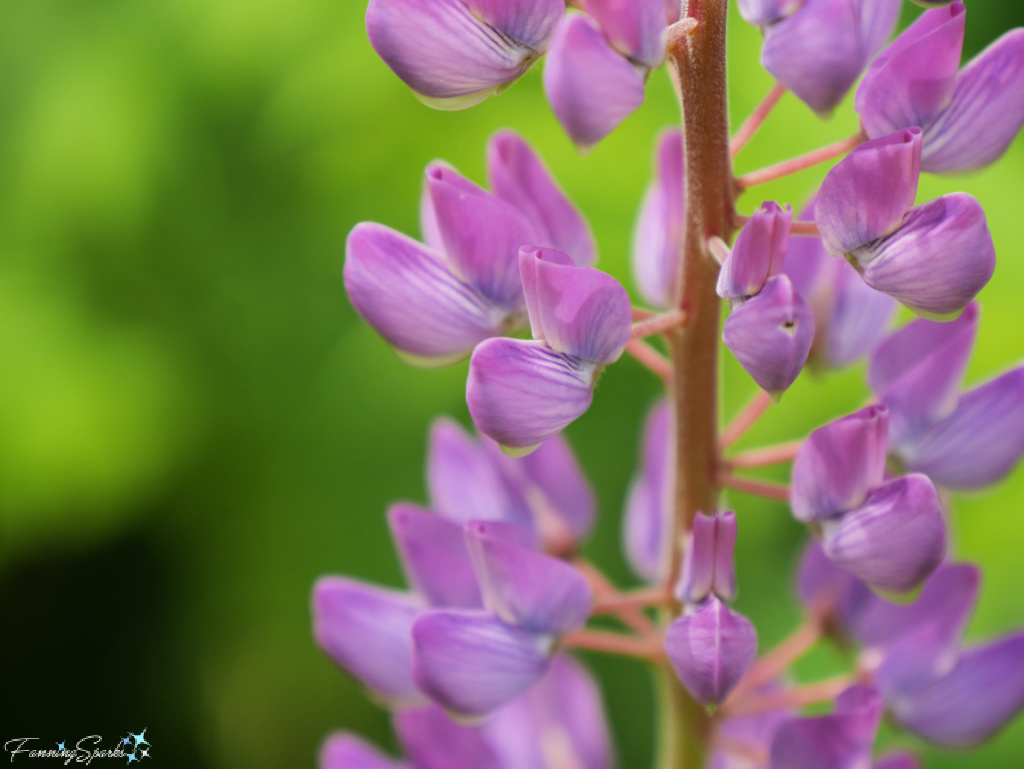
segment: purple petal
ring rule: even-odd
[[[598,24],[602,32],[612,47],[625,57],[642,63],[652,70],[660,66],[664,58],[667,23],[664,0],[585,0],[585,10]]]
[[[555,33],[543,74],[545,93],[560,123],[574,142],[584,148],[593,146],[610,133],[642,104],[644,99],[645,72],[611,48],[594,22],[582,15],[570,13]]]
[[[926,476],[915,474],[894,480],[872,491],[862,506],[837,518],[822,521],[824,549],[829,558],[875,588],[894,593],[910,591],[922,583],[937,567],[944,557],[946,549],[946,529],[937,492]]]
[[[833,259],[831,315],[823,324],[818,325],[816,316],[816,328],[822,328],[828,364],[834,367],[841,367],[854,362],[870,352],[882,339],[898,307],[898,302],[893,298],[868,286],[846,261]]]
[[[388,522],[408,580],[419,594],[431,605],[440,607],[475,608],[482,606],[482,600],[461,526],[430,511],[411,504],[395,504],[388,510]]]
[[[529,632],[507,625],[490,613],[452,610],[439,610],[422,613],[412,626],[413,652],[413,676],[419,688],[447,710],[466,716],[483,715],[508,702],[526,691],[542,677],[547,665],[550,646],[548,641]]]
[[[815,204],[815,219],[819,227],[826,250],[835,255],[847,254],[897,230],[903,222],[905,214],[913,204],[917,193],[921,150],[921,131],[917,128],[911,128],[861,144],[830,171],[824,180]]]
[[[466,526],[466,540],[483,596],[485,606],[507,624],[538,634],[560,635],[581,627],[590,615],[592,604],[590,589],[584,577],[568,563],[506,541],[492,531],[492,524],[474,521]]]
[[[851,510],[864,502],[869,492],[884,480],[887,449],[888,411],[884,405],[868,407],[815,430],[802,445],[793,465],[791,498],[794,517],[805,522],[823,519]]]
[[[346,290],[355,309],[371,327],[399,352],[429,365],[445,365],[466,357],[480,341],[497,334],[510,325],[508,313],[495,305],[478,291],[452,275],[442,255],[391,229],[374,223],[360,223],[348,236],[344,276]]]
[[[593,268],[576,266],[566,263],[567,255],[545,249],[525,248],[520,251],[520,270],[534,337],[545,342],[554,351],[595,363],[607,365],[618,360],[631,336],[631,302],[625,289],[612,277]]]
[[[979,305],[971,303],[957,320],[945,324],[923,319],[914,321],[888,337],[872,355],[868,375],[868,382],[874,392],[890,409],[890,442],[895,451],[936,422],[950,415],[956,407],[960,392],[960,386],[976,336],[980,311]]]
[[[754,626],[743,616],[733,612],[717,598],[713,597],[694,613],[686,615],[676,620],[667,631],[665,642],[666,651],[673,666],[688,692],[703,705],[719,704],[726,698],[755,659],[757,647],[757,635]]]
[[[488,176],[495,195],[513,205],[532,222],[541,240],[536,245],[549,246],[568,253],[578,266],[592,265],[596,259],[596,245],[588,224],[557,184],[537,154],[522,138],[513,132],[505,130],[497,133],[488,144]]]
[[[649,409],[644,426],[640,465],[630,487],[623,524],[623,537],[627,557],[634,571],[649,582],[655,582],[663,577],[665,554],[665,530],[669,511],[671,443],[669,437],[671,414],[667,400],[659,400]]]
[[[461,524],[474,520],[500,521],[513,524],[532,534],[534,527],[532,511],[521,491],[503,470],[502,466],[483,443],[472,438],[453,420],[441,417],[433,423],[430,431],[427,466],[427,484],[432,505],[442,515]]]
[[[763,27],[780,21],[798,11],[801,6],[800,0],[738,0],[739,12],[744,21],[750,24]]]
[[[1024,87],[1024,29],[1015,29],[1005,34],[969,63],[961,72],[949,106],[925,130],[922,169],[934,173],[965,171],[982,167],[1000,158],[1024,124],[1024,101],[1016,97]]]
[[[887,756],[875,763],[874,769],[921,769],[921,765],[919,760],[914,754],[908,753],[900,753]]]
[[[1024,634],[1019,633],[965,651],[952,671],[929,686],[889,704],[891,711],[904,726],[929,741],[945,747],[966,747],[985,741],[999,730],[1024,707]]]
[[[433,706],[424,709],[399,711],[394,716],[395,730],[404,751],[412,761],[415,769],[507,769],[498,759],[481,729],[458,724],[439,707]]]
[[[314,634],[318,644],[336,663],[349,672],[381,699],[396,705],[417,704],[422,699],[412,679],[410,671],[411,628],[421,609],[419,602],[409,595],[338,577],[323,577],[315,583],[312,599]]]
[[[942,318],[960,312],[991,279],[995,266],[995,250],[983,210],[977,200],[964,193],[953,193],[912,209],[898,230],[877,242],[852,253],[860,265],[865,282],[874,288],[895,297],[916,312]]]
[[[803,605],[809,614],[826,622],[837,620],[842,598],[854,582],[854,578],[846,571],[838,567],[829,559],[818,541],[813,539],[808,541],[798,567],[797,580],[797,592]]]
[[[750,747],[767,755],[776,732],[781,725],[789,721],[793,715],[787,710],[771,710],[766,712],[748,716],[730,717],[720,722],[718,734],[735,743]],[[762,769],[764,765],[750,757],[720,749],[713,753],[708,769]],[[779,688],[772,684],[759,688],[758,693],[768,694],[778,692]]]
[[[633,273],[640,292],[649,303],[660,308],[669,308],[675,304],[676,288],[679,278],[679,255],[681,251],[685,213],[685,201],[683,185],[683,140],[681,131],[673,129],[662,133],[659,139],[655,165],[655,179],[645,194],[634,231],[632,255]]]
[[[486,0],[438,0],[429,4],[416,0],[371,0],[367,9],[366,24],[370,41],[378,55],[425,103],[440,109],[461,109],[477,103],[520,76],[546,48],[557,24],[565,13],[562,0]]]
[[[1014,468],[1024,453],[1024,367],[1019,367],[961,396],[954,414],[920,435],[914,443],[901,452],[900,458],[907,467],[926,474],[939,484],[948,488],[968,490],[982,488],[1001,480]]]
[[[877,691],[863,687],[854,687],[841,694],[837,701],[834,714],[808,718],[793,719],[779,728],[772,742],[770,769],[853,769],[870,764],[871,749],[882,713],[882,701]]]
[[[344,733],[334,733],[326,740],[321,749],[319,760],[319,769],[410,769],[409,764],[397,761],[385,756],[356,736]]]
[[[960,64],[966,17],[964,3],[957,2],[948,7],[926,12],[885,50],[868,69],[856,95],[855,104],[868,137],[876,138],[904,128],[926,126],[948,105],[954,89]]]
[[[470,413],[478,429],[503,446],[515,449],[530,449],[558,433],[588,409],[593,397],[593,388],[599,367],[594,364],[554,352],[542,343],[505,339],[496,339],[477,347],[471,359],[467,388],[467,401]]]
[[[716,293],[724,299],[756,295],[764,286],[767,279],[781,273],[789,241],[792,221],[792,210],[790,206],[781,207],[773,202],[765,202],[753,215],[737,236],[735,243],[719,274]]]
[[[737,531],[735,512],[722,511],[710,516],[698,513],[695,519],[683,562],[682,574],[676,593],[684,603],[698,604],[712,594],[729,603],[736,598],[737,589],[734,566],[734,554]]]
[[[793,289],[788,277],[780,275],[769,279],[761,292],[734,309],[724,325],[723,340],[747,372],[763,390],[777,398],[796,380],[806,362],[814,336],[814,319],[810,308]]]
[[[521,246],[536,245],[541,237],[527,218],[510,203],[477,187],[446,167],[435,165],[427,168],[427,180],[438,225],[452,271],[496,304],[513,313],[523,310],[523,298],[518,266],[518,253]]]

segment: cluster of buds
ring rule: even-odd
[[[348,239],[344,278],[354,308],[404,359],[435,367],[469,358],[466,401],[479,437],[444,419],[432,427],[427,472],[430,508],[399,502],[386,515],[410,589],[397,591],[342,577],[322,577],[313,591],[314,634],[323,650],[389,709],[406,761],[396,761],[348,734],[332,735],[321,750],[321,769],[610,769],[614,760],[599,690],[573,650],[622,654],[651,664],[679,710],[667,715],[691,746],[661,758],[665,769],[918,769],[913,752],[875,756],[876,737],[883,717],[934,745],[965,748],[991,737],[1024,707],[1024,632],[970,647],[962,641],[981,586],[980,568],[956,561],[947,519],[954,492],[988,487],[1004,478],[1024,456],[1024,365],[964,392],[963,380],[981,316],[976,298],[994,274],[995,246],[979,201],[957,191],[915,206],[920,173],[972,170],[997,160],[1024,123],[1024,30],[1010,32],[960,69],[966,10],[961,2],[921,2],[931,8],[886,48],[900,11],[900,0],[739,0],[740,14],[764,33],[763,62],[779,83],[731,143],[736,155],[787,89],[822,116],[832,111],[867,69],[854,98],[862,127],[852,139],[746,176],[732,176],[727,137],[706,148],[692,89],[715,88],[724,56],[724,1],[642,0],[370,0],[366,20],[372,45],[388,65],[426,103],[449,110],[470,106],[508,86],[544,55],[546,96],[574,143],[592,147],[641,105],[650,73],[670,59],[686,115],[686,133],[668,129],[657,142],[654,180],[641,203],[633,240],[633,270],[642,308],[616,279],[594,268],[598,251],[588,225],[525,140],[508,131],[497,133],[487,149],[488,191],[441,162],[427,167],[421,206],[422,242],[375,223],[358,224]],[[649,411],[622,525],[624,553],[644,587],[619,589],[581,555],[597,505],[562,431],[590,408],[599,375],[626,352],[663,379],[670,393]],[[754,623],[735,610],[737,515],[720,499],[723,486],[786,503],[812,533],[796,581],[806,620],[788,640],[760,656]],[[789,445],[726,456],[733,443],[811,366],[837,369],[867,357],[871,403]],[[731,304],[721,339],[763,393],[718,436],[714,391],[719,322],[717,295]],[[763,201],[750,217],[733,216],[733,193],[839,157],[795,222],[791,205]],[[834,680],[795,684],[791,666],[823,638],[858,651],[855,670]],[[792,461],[790,486],[741,477],[737,471]],[[890,333],[900,303],[921,317]],[[830,713],[805,715],[804,706],[833,703]],[[723,179],[705,178],[717,151]],[[725,112],[706,121],[724,132]]]

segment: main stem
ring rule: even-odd
[[[719,497],[719,465],[717,388],[720,302],[715,290],[718,268],[706,245],[713,235],[728,240],[733,232],[733,181],[730,157],[726,78],[726,34],[727,0],[684,0],[683,18],[697,21],[691,33],[671,36],[667,51],[682,108],[685,150],[685,224],[683,248],[680,260],[680,309],[688,318],[686,325],[668,337],[673,367],[672,396],[674,408],[675,480],[670,538],[670,577],[678,575],[686,536],[698,512],[713,512]],[[660,670],[663,728],[659,769],[702,769],[710,737],[707,712],[688,696],[671,669],[665,666]]]

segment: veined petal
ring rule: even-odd
[[[868,137],[876,138],[904,128],[926,126],[949,104],[956,82],[960,64],[966,17],[966,11],[962,2],[957,2],[948,7],[926,12],[881,53],[868,69],[856,95],[855,104]]]
[[[853,253],[868,284],[878,290],[893,296],[918,313],[941,318],[960,313],[990,280],[995,268],[995,250],[984,212],[976,199],[964,193],[953,193],[911,209],[901,226],[891,235]]]
[[[592,598],[588,584],[581,574],[569,563],[504,540],[492,531],[492,523],[472,522],[466,525],[465,537],[483,596],[485,606],[507,624],[541,635],[561,635],[582,626],[591,612]]]
[[[532,536],[534,531],[533,513],[521,490],[508,476],[486,445],[470,436],[459,424],[449,418],[439,418],[431,425],[427,465],[427,484],[432,505],[442,515],[461,524],[474,520],[500,521],[516,525]]]
[[[824,549],[829,558],[875,588],[892,593],[903,593],[915,588],[931,575],[942,561],[946,550],[946,527],[937,493],[927,476],[912,474],[892,481],[872,491],[864,504],[855,510],[822,522]]]
[[[995,734],[1024,707],[1024,633],[1019,633],[964,651],[957,664],[949,674],[909,696],[890,703],[890,710],[906,728],[933,743],[948,747],[966,747],[982,742]]]
[[[504,339],[493,339],[491,344],[480,344],[472,355],[467,386],[467,401],[470,413],[478,429],[503,446],[514,449],[528,449],[536,446],[559,432],[588,409],[593,397],[593,387],[599,366],[594,364],[554,352],[543,343]]]
[[[816,314],[816,330],[821,329],[824,336],[822,344],[828,365],[835,367],[849,365],[870,352],[882,340],[898,307],[898,302],[892,297],[868,286],[850,265],[844,260],[832,259],[832,287],[831,316],[821,324]],[[813,300],[809,300],[813,310],[815,306]]]
[[[906,447],[899,456],[907,467],[926,474],[939,484],[948,488],[967,490],[982,488],[1000,480],[1013,469],[1024,453],[1024,367],[1020,367],[966,393],[961,397],[953,414],[921,434],[913,444]]]
[[[757,26],[762,27],[776,23],[792,15],[799,10],[802,4],[800,0],[738,0],[740,16],[748,23]]]
[[[593,268],[577,267],[569,263],[566,255],[545,249],[525,248],[520,251],[520,271],[534,337],[547,343],[551,350],[598,364],[611,364],[620,357],[631,336],[631,304],[627,292],[614,278]]]
[[[767,279],[781,273],[788,246],[792,221],[792,210],[790,206],[781,207],[777,204],[769,201],[762,204],[741,230],[729,255],[722,266],[717,283],[717,294],[724,299],[756,295],[763,287]]]
[[[696,514],[683,562],[682,574],[676,593],[684,603],[699,604],[712,594],[727,602],[734,600],[737,592],[734,564],[734,552],[737,533],[736,517],[733,511],[717,511],[712,515]]]
[[[565,12],[561,0],[469,0],[437,0],[428,4],[417,0],[371,0],[367,9],[366,24],[370,41],[379,56],[424,102],[441,109],[460,109],[477,103],[520,76],[546,48],[557,24]]]
[[[513,205],[532,222],[540,238],[538,245],[556,248],[570,255],[576,265],[589,266],[596,262],[597,250],[589,225],[560,188],[538,155],[520,136],[511,131],[497,132],[488,145],[488,176],[495,195]]]
[[[987,165],[1002,156],[1024,123],[1024,102],[1013,96],[1024,90],[1024,29],[1015,29],[1005,34],[974,59],[961,71],[949,106],[925,129],[922,170],[934,173],[967,171]]]
[[[757,636],[755,628],[745,617],[732,611],[715,596],[693,613],[685,615],[672,624],[666,634],[665,647],[670,661],[688,692],[701,704],[708,705],[722,703],[754,660],[757,648]]]
[[[552,42],[543,76],[545,92],[555,114],[568,135],[578,145],[585,148],[593,146],[610,133],[643,103],[646,74],[612,48],[594,23],[587,16],[571,13],[559,27]]]
[[[395,730],[400,744],[413,763],[415,769],[507,769],[498,759],[480,728],[458,724],[438,706],[430,706],[426,708],[401,710],[394,715]]]
[[[674,304],[679,276],[678,260],[681,247],[685,217],[683,179],[683,140],[681,131],[674,129],[662,133],[658,141],[655,165],[655,179],[645,194],[633,233],[632,264],[634,277],[641,294],[649,303],[660,308],[668,308]]]
[[[652,70],[660,66],[664,58],[667,23],[664,0],[585,0],[585,10],[598,24],[607,41],[622,55],[642,63]]]
[[[447,710],[465,716],[481,716],[519,696],[540,680],[546,670],[551,642],[532,633],[506,624],[490,613],[451,610],[425,612],[413,623],[413,676],[420,689]]]
[[[512,324],[507,311],[496,306],[481,293],[452,275],[442,255],[391,229],[374,223],[361,223],[348,236],[344,277],[346,290],[355,309],[387,342],[405,355],[423,359],[426,364],[444,365],[466,357],[480,341],[500,333]]]
[[[779,728],[772,742],[770,769],[853,769],[870,764],[871,750],[883,710],[882,699],[876,690],[858,686],[847,690],[839,696],[833,715],[793,719]]]
[[[872,354],[867,379],[871,388],[890,409],[890,443],[895,451],[936,422],[953,413],[960,395],[960,386],[973,346],[979,321],[980,307],[972,302],[958,319],[945,324],[920,318],[889,336]]]
[[[639,468],[631,482],[623,524],[626,555],[634,571],[650,583],[663,578],[665,569],[665,539],[669,512],[670,476],[670,457],[673,451],[669,437],[671,415],[668,402],[663,399],[656,402],[649,410],[645,419]]]
[[[386,516],[407,577],[418,593],[432,606],[478,608],[483,604],[461,526],[430,511],[411,504],[400,503],[391,506]]]
[[[344,733],[334,733],[326,740],[321,749],[319,759],[319,769],[411,769],[407,762],[400,762],[385,756],[355,735]]]
[[[798,567],[796,585],[799,598],[806,610],[813,616],[827,623],[837,619],[844,597],[855,580],[848,572],[838,567],[830,560],[817,540],[811,538],[806,545]]]
[[[313,590],[312,603],[314,634],[319,645],[339,665],[350,673],[382,700],[400,706],[420,703],[422,699],[412,679],[410,671],[411,649],[411,627],[421,608],[419,602],[410,595],[380,588],[344,578],[325,577],[318,580]]]
[[[903,222],[905,214],[912,206],[917,193],[921,151],[921,130],[915,127],[866,142],[853,150],[826,175],[815,203],[815,216],[825,248],[834,255],[847,254],[897,230]]]

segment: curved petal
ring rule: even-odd
[[[750,24],[763,27],[783,20],[799,10],[801,6],[800,0],[738,0],[739,12],[744,21]]]
[[[353,306],[368,324],[398,351],[430,365],[445,365],[466,357],[480,341],[500,333],[510,325],[507,312],[496,306],[477,290],[454,277],[440,254],[389,228],[373,223],[363,223],[356,226],[348,237],[344,276],[345,287]]]
[[[781,273],[788,246],[792,221],[792,208],[787,205],[782,207],[771,201],[762,204],[739,233],[730,254],[726,259],[719,274],[716,289],[722,299],[756,295],[764,286],[767,279]]]
[[[847,261],[833,259],[831,315],[824,323],[819,324],[816,316],[816,329],[821,329],[824,336],[823,346],[828,365],[838,367],[849,365],[870,352],[882,339],[898,307],[898,302],[892,297],[868,286]],[[814,300],[809,300],[813,308]]]
[[[598,368],[593,364],[554,352],[543,343],[504,339],[496,339],[477,347],[471,359],[467,387],[467,403],[474,422],[479,430],[503,446],[513,449],[531,449],[559,432],[588,409],[593,397],[593,388]]]
[[[394,726],[400,744],[413,763],[414,769],[506,769],[496,756],[489,742],[479,728],[467,726],[457,723],[439,707],[432,706],[421,709],[400,711],[394,715]]]
[[[543,77],[545,93],[559,121],[569,136],[578,145],[585,148],[593,146],[610,133],[643,103],[645,74],[610,46],[594,23],[583,15],[570,14],[556,32],[545,67]]]
[[[596,261],[597,252],[594,238],[586,221],[560,188],[537,154],[521,137],[512,131],[505,130],[497,133],[489,142],[487,158],[489,180],[495,195],[513,205],[532,222],[541,240],[534,245],[552,247],[568,253],[577,265],[590,266]]]
[[[664,58],[667,23],[664,0],[585,0],[585,11],[597,22],[609,43],[623,56],[641,62],[651,70],[660,66]]]
[[[872,491],[862,506],[837,518],[822,521],[824,549],[829,558],[875,588],[892,593],[903,593],[914,589],[932,574],[941,562],[946,552],[946,528],[937,492],[926,476],[914,474],[894,480]]]
[[[490,613],[452,610],[439,610],[424,613],[413,623],[413,676],[420,689],[448,711],[465,716],[483,715],[508,702],[526,691],[541,679],[548,665],[549,644],[546,640],[526,631],[509,626]]]
[[[399,706],[419,703],[422,699],[411,677],[411,626],[421,610],[419,602],[409,595],[338,577],[323,577],[315,583],[312,599],[314,634],[318,644],[339,665],[348,671],[382,700]]]
[[[630,487],[623,524],[626,555],[634,571],[650,583],[663,578],[665,569],[665,534],[669,512],[670,476],[670,457],[673,450],[669,438],[671,414],[667,400],[661,399],[650,408],[645,419],[639,467]]]
[[[961,397],[953,414],[919,436],[900,456],[907,467],[926,474],[939,484],[949,488],[965,490],[982,488],[1001,480],[1016,466],[1024,452],[1024,367],[1020,367],[966,393]]]
[[[696,514],[683,562],[682,572],[676,593],[684,603],[695,604],[700,603],[712,594],[724,601],[729,602],[735,599],[737,591],[734,563],[734,553],[737,534],[736,515],[731,511],[717,511],[712,515]]]
[[[818,540],[810,539],[806,545],[798,567],[796,586],[801,603],[810,614],[826,623],[834,621],[838,618],[843,599],[856,579],[848,572],[836,566],[826,555]]]
[[[385,756],[356,736],[344,733],[334,733],[326,740],[321,749],[319,757],[319,769],[412,769],[408,763],[396,761]]]
[[[870,764],[871,750],[883,710],[881,698],[876,690],[858,686],[847,690],[838,698],[834,714],[807,718],[796,718],[781,726],[776,733],[771,746],[771,769],[849,769]]]
[[[660,308],[668,308],[674,305],[679,274],[678,260],[681,249],[685,216],[683,180],[683,140],[681,131],[674,129],[662,133],[659,139],[655,163],[655,179],[645,194],[633,233],[632,252],[632,263],[634,278],[642,296],[651,304]]]

